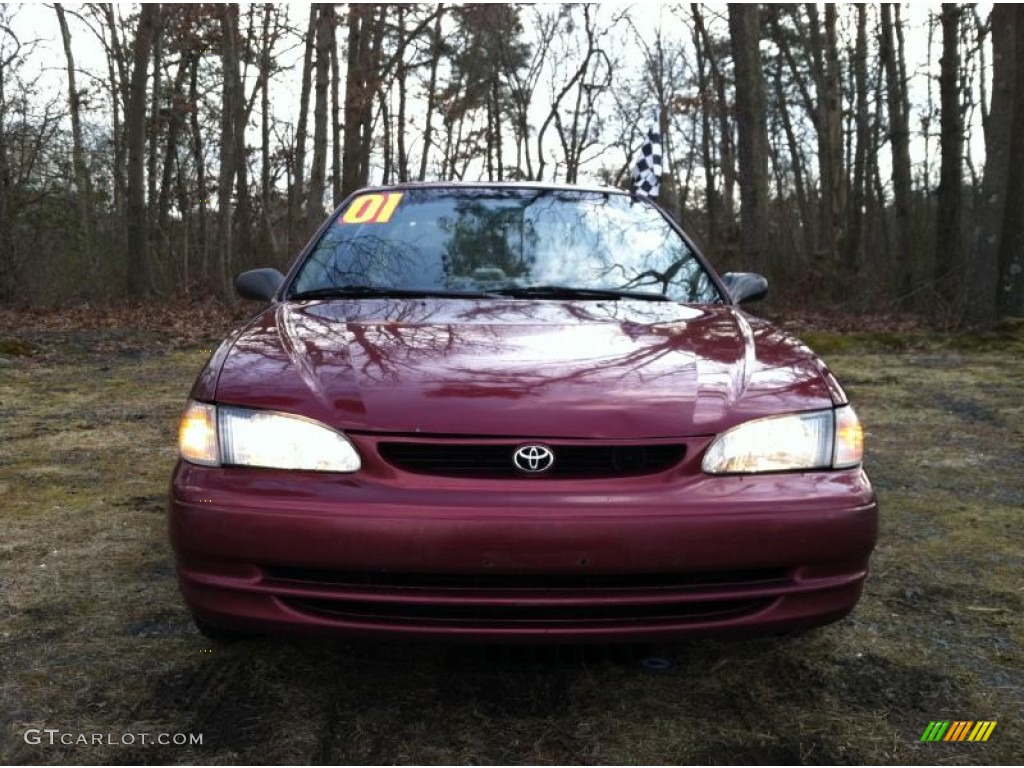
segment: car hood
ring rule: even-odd
[[[368,299],[274,304],[221,345],[193,390],[194,398],[301,414],[343,429],[443,435],[592,438],[680,437],[712,434],[746,420],[772,414],[828,407],[845,397],[825,367],[805,346],[770,324],[727,306],[688,306],[667,302],[619,301],[430,300]]]

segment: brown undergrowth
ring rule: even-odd
[[[233,318],[213,310],[190,325],[177,318],[116,325],[1,319],[0,371],[0,763],[576,763],[706,764],[725,763],[1012,764],[1022,761],[1020,713],[1024,708],[1024,638],[1020,509],[1024,506],[1024,359],[1020,327],[978,337],[932,334],[919,328],[839,334],[812,330],[806,334],[842,379],[868,428],[869,471],[878,488],[883,510],[881,537],[865,596],[851,618],[801,638],[693,642],[652,648],[516,649],[381,645],[276,639],[214,649],[193,628],[177,593],[165,530],[164,497],[171,467],[176,416],[210,345]],[[28,728],[118,741],[125,734],[202,733],[202,746],[26,743]],[[936,719],[997,720],[999,724],[986,744],[920,743],[925,725]],[[642,663],[651,656],[665,661],[657,670]]]

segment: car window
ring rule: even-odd
[[[661,293],[678,302],[708,303],[722,300],[716,286],[687,243],[649,202],[614,193],[537,189],[466,188],[398,190],[358,195],[331,223],[298,271],[291,293],[345,286],[369,286],[408,289],[483,290],[548,285]]]

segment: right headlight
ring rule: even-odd
[[[234,465],[286,469],[337,472],[355,472],[361,468],[360,457],[353,446],[343,434],[319,422],[291,414],[190,402],[183,415],[179,431],[179,451],[182,458],[188,461],[209,466]]]
[[[852,406],[847,405],[834,409],[764,418],[738,425],[716,437],[707,450],[702,463],[703,471],[710,474],[738,474],[856,467],[861,463],[863,452],[863,431]]]

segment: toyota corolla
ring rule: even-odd
[[[739,306],[762,296],[768,284],[754,273],[717,274],[676,224],[648,199],[606,188],[486,184],[421,184],[365,189],[353,195],[324,223],[286,276],[270,268],[243,273],[235,283],[240,294],[267,306],[224,340],[198,376],[179,425],[179,454],[170,490],[170,528],[181,592],[200,629],[214,637],[273,632],[503,641],[638,641],[706,634],[778,633],[813,628],[843,617],[861,595],[877,528],[876,498],[862,468],[863,430],[844,392],[824,363],[802,343]]]

